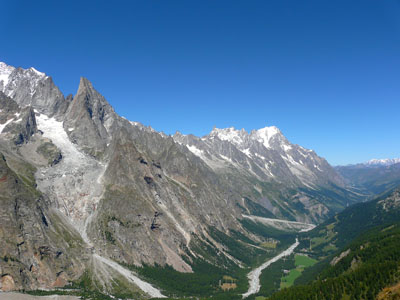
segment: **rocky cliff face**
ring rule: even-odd
[[[10,290],[48,288],[64,286],[69,280],[77,279],[84,269],[84,261],[89,258],[83,242],[78,233],[72,229],[64,219],[64,215],[50,209],[43,196],[35,189],[33,176],[31,167],[17,156],[0,154],[0,189],[2,193],[0,200],[0,237],[1,241],[0,254],[0,270],[1,276],[0,289],[4,291]]]
[[[117,117],[111,106],[108,103],[93,87],[91,83],[86,78],[81,78],[78,90],[65,115],[63,125],[71,140],[89,153],[95,156],[103,155],[106,147],[110,142],[114,123]]]
[[[107,101],[98,93],[87,79],[82,78],[76,96],[64,98],[49,76],[32,69],[15,68],[0,63],[0,150],[3,154],[4,187],[10,194],[0,208],[3,215],[12,214],[14,219],[0,219],[2,231],[11,241],[2,254],[13,253],[13,257],[26,267],[29,280],[17,272],[10,260],[0,259],[0,273],[12,276],[16,288],[51,287],[55,281],[63,283],[81,276],[84,270],[91,270],[102,287],[106,288],[113,277],[122,276],[131,285],[139,286],[139,294],[161,296],[160,292],[132,278],[136,276],[115,262],[131,265],[154,264],[169,265],[181,272],[192,272],[191,261],[205,257],[203,249],[213,249],[207,256],[210,263],[224,257],[230,264],[243,265],[242,261],[230,255],[228,247],[212,236],[213,231],[228,238],[234,232],[258,242],[264,238],[244,228],[241,222],[244,214],[259,214],[270,217],[315,222],[323,219],[356,199],[345,187],[341,178],[326,162],[312,151],[290,143],[276,127],[269,127],[249,133],[232,129],[215,129],[203,138],[178,133],[171,137],[135,122],[131,122],[117,115]],[[13,189],[24,189],[24,207],[19,216],[13,209],[22,203],[20,198],[12,196]],[[22,241],[32,246],[25,257],[37,257],[35,262],[22,259],[18,246]],[[29,222],[29,229],[37,229],[26,235],[18,222]],[[16,241],[16,237],[24,234],[25,239]],[[255,248],[248,245],[250,253]],[[64,277],[57,281],[61,273]]]
[[[51,77],[47,76],[33,68],[25,69],[12,67],[0,62],[0,90],[6,95],[10,97],[22,107],[31,106],[39,111],[49,115],[60,114],[64,113],[68,103],[65,100],[63,95],[55,85]]]

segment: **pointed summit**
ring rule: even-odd
[[[92,83],[85,77],[81,77],[77,93],[73,98],[71,107],[70,112],[73,115],[77,113],[82,113],[81,109],[84,109],[85,112],[88,113],[93,120],[103,122],[106,112],[113,112],[112,108],[105,98],[94,88]]]
[[[91,90],[95,90],[92,83],[86,78],[84,77],[80,77],[80,81],[78,89],[78,92],[76,93],[79,93],[79,91],[84,89]]]
[[[113,124],[116,119],[116,114],[105,98],[96,90],[88,79],[81,77],[78,90],[71,103],[67,112],[64,122],[64,127],[71,139],[77,143],[89,153],[96,156],[103,152],[110,138],[110,131]]]

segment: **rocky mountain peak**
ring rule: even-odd
[[[63,114],[69,104],[64,99],[64,97],[60,90],[56,87],[51,77],[48,76],[44,73],[40,72],[33,67],[26,69],[20,67],[16,68],[8,65],[4,63],[0,63],[0,91],[4,92],[7,96],[11,98],[22,107],[32,106],[40,112],[49,115],[56,115]]]
[[[89,92],[89,91],[94,93],[98,93],[94,88],[92,83],[86,78],[81,76],[77,93],[78,95],[81,92]]]
[[[39,71],[33,67],[30,67],[27,71],[32,73],[36,75],[37,76],[42,77],[46,77],[46,74]]]
[[[244,140],[248,135],[247,131],[244,129],[238,130],[233,127],[229,127],[231,128],[226,128],[222,129],[216,128],[213,129],[208,136],[211,137],[217,137],[221,140],[228,141],[236,145],[240,145],[243,144]]]
[[[289,143],[287,139],[283,135],[279,129],[275,126],[268,126],[257,130],[253,130],[249,133],[244,129],[239,130],[232,127],[221,129],[215,127],[207,137],[217,137],[221,140],[230,142],[238,147],[247,146],[248,143],[252,141],[256,141],[262,144],[265,148],[269,149],[273,148],[274,149],[282,147],[282,144],[288,145]]]
[[[64,119],[64,127],[70,138],[88,152],[93,155],[97,156],[103,153],[111,137],[112,126],[118,118],[111,106],[103,96],[96,90],[88,79],[81,77],[79,87],[77,93],[73,98],[69,98],[70,104]]]
[[[275,126],[268,126],[257,130],[253,130],[251,133],[251,138],[261,143],[267,148],[274,148],[273,145],[273,141],[275,140],[279,142],[283,142],[288,143],[287,139],[285,138],[279,129]]]

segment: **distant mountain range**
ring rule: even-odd
[[[366,162],[365,165],[369,165],[372,166],[376,165],[383,166],[387,166],[395,164],[400,163],[400,158],[395,158],[391,159],[373,159]]]
[[[352,187],[354,191],[369,195],[370,198],[387,190],[396,187],[400,182],[400,159],[395,158],[393,159],[374,159],[365,163],[343,166],[339,166],[335,167],[336,171],[346,180],[346,184]]]

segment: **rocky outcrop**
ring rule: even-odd
[[[20,145],[29,141],[31,137],[37,132],[37,128],[35,115],[34,111],[32,107],[28,107],[21,109],[19,105],[14,101],[10,98],[5,95],[4,93],[0,92],[0,121],[1,132],[6,134],[11,135],[13,140],[16,145]]]
[[[9,97],[2,92],[0,90],[0,112],[1,110],[0,119],[0,124],[4,124],[5,123],[10,119],[15,116],[16,113],[19,113],[20,109],[19,105]]]
[[[35,114],[32,108],[28,107],[21,111],[20,119],[6,127],[4,131],[12,132],[14,135],[14,142],[16,145],[20,145],[29,141],[31,137],[37,132],[37,128]]]

